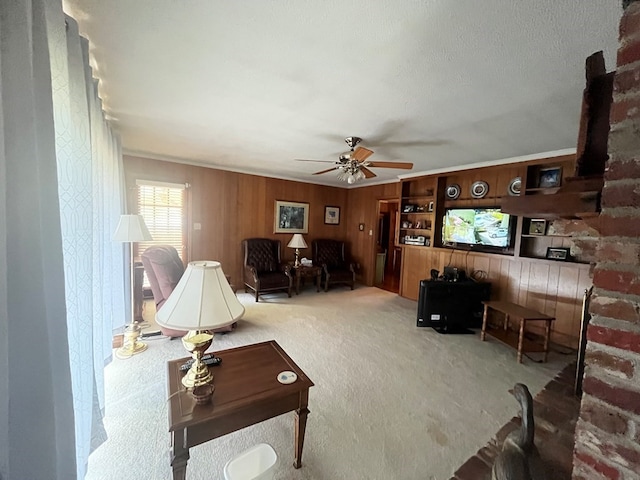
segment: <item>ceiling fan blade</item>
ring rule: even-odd
[[[352,158],[360,162],[364,161],[365,160],[374,153],[373,151],[363,147],[357,147],[354,151]]]
[[[406,169],[413,169],[413,163],[403,162],[369,162],[369,167],[387,168]]]
[[[325,161],[321,160],[305,159],[293,159],[296,161],[310,162],[329,163],[335,163],[335,161],[329,160]]]
[[[336,170],[336,167],[334,167],[321,171],[313,173],[313,175],[318,175],[322,174]]]
[[[376,174],[367,168],[362,166],[361,165],[360,169],[364,174],[366,179],[367,178],[372,178],[377,176]]]

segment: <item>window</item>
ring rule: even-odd
[[[138,213],[142,215],[153,238],[153,241],[137,242],[137,252],[138,256],[152,245],[170,245],[175,248],[184,262],[186,254],[185,223],[186,214],[185,201],[185,184],[174,184],[141,180],[136,180]]]

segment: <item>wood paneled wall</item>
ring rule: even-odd
[[[309,248],[301,251],[301,256],[312,258],[311,241],[317,238],[327,238],[347,240],[348,227],[347,202],[348,190],[344,189],[270,178],[125,155],[124,160],[126,186],[128,190],[129,211],[135,211],[135,180],[140,179],[176,183],[189,183],[188,195],[189,209],[187,224],[189,230],[187,250],[187,260],[216,260],[221,262],[224,270],[239,287],[242,283],[242,254],[241,241],[246,238],[261,237],[277,239],[282,242],[282,255],[284,260],[294,260],[294,250],[286,247],[292,234],[274,234],[274,218],[275,200],[309,203],[309,233],[304,236]],[[340,225],[324,225],[324,206],[337,206],[341,208]],[[193,230],[194,223],[200,223],[202,230]],[[356,223],[355,232],[359,231]]]
[[[526,170],[525,164],[522,163],[513,165],[504,165],[465,170],[441,175],[446,185],[457,184],[460,186],[460,195],[456,201],[445,201],[445,206],[454,205],[461,207],[466,206],[472,207],[477,206],[490,206],[499,205],[502,196],[507,194],[509,182],[515,177],[519,176],[524,178]],[[473,183],[479,180],[484,180],[489,186],[489,190],[486,196],[480,199],[474,199],[471,195],[470,190]]]
[[[378,224],[378,200],[383,199],[397,200],[400,196],[400,182],[378,185],[348,190],[346,234],[349,241],[352,258],[360,264],[359,280],[369,286],[373,285],[375,275],[376,239]],[[360,223],[364,224],[364,230],[360,232],[359,227]]]
[[[420,280],[430,278],[430,269],[437,269],[442,273],[446,265],[464,269],[468,275],[475,274],[492,284],[492,299],[514,302],[556,317],[553,327],[552,340],[557,343],[576,348],[579,335],[583,293],[592,285],[589,265],[583,264],[521,259],[501,255],[459,251],[437,248],[404,247],[400,295],[417,301]],[[537,331],[535,325],[527,330]]]
[[[359,282],[369,286],[373,285],[375,275],[376,239],[378,224],[378,200],[397,200],[401,195],[401,182],[349,189],[322,186],[136,157],[124,156],[125,172],[131,208],[135,203],[135,179],[141,179],[190,184],[188,191],[189,213],[187,221],[189,230],[188,260],[212,259],[220,261],[225,271],[240,286],[242,282],[242,239],[253,237],[281,239],[283,259],[293,261],[294,251],[286,247],[291,234],[273,234],[275,200],[302,202],[310,204],[308,244],[315,238],[330,238],[346,241],[352,259],[360,264]],[[486,272],[487,278],[492,284],[492,298],[513,301],[557,317],[552,335],[554,342],[575,347],[578,339],[583,290],[592,285],[588,265],[550,262],[496,255],[436,248],[407,247],[403,249],[400,295],[417,301],[420,280],[427,278],[432,267],[442,272],[445,265],[464,268],[467,273],[478,271]],[[324,225],[324,207],[328,205],[341,207],[340,225]],[[519,165],[505,168],[497,175],[496,182],[501,185],[521,171]],[[467,182],[463,173],[447,176],[447,181]],[[302,251],[300,255],[312,258],[311,248]],[[193,223],[201,223],[201,230],[193,230]],[[359,230],[359,224],[364,224],[364,230]]]
[[[513,256],[464,251],[433,247],[405,247],[403,253],[400,295],[414,300],[418,299],[420,280],[430,278],[430,269],[435,269],[442,273],[445,266],[453,266],[464,270],[469,275],[475,272],[492,284],[492,299],[514,302],[556,317],[552,330],[552,341],[575,348],[578,342],[584,290],[592,285],[589,265],[569,262],[555,262],[543,259],[527,258],[538,252],[544,258],[547,246],[570,246],[571,238],[548,237],[535,240],[544,244],[536,252],[527,247],[526,255],[520,255],[521,234],[517,233]],[[438,245],[438,230],[445,207],[466,207],[500,205],[502,196],[507,194],[509,182],[516,176],[522,177],[524,189],[530,165],[534,170],[541,165],[561,165],[564,179],[572,173],[575,159],[573,155],[546,158],[520,163],[478,168],[442,174],[437,176],[438,185],[435,228],[432,232],[434,244]],[[483,199],[473,199],[470,192],[471,183],[479,180],[487,181],[489,188],[488,194]],[[443,193],[445,186],[457,183],[462,191],[457,200],[445,200]],[[426,181],[429,177],[405,180],[407,190]],[[522,232],[522,219],[518,219],[517,232]],[[533,325],[527,328],[535,332],[538,327]]]

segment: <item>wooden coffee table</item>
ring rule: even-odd
[[[215,352],[222,360],[221,366],[213,367],[215,389],[211,404],[197,406],[192,396],[181,384],[182,373],[179,368],[188,358],[168,361],[169,429],[171,436],[171,463],[174,480],[185,480],[189,448],[227,434],[291,411],[295,411],[295,429],[294,468],[300,468],[308,410],[308,392],[313,383],[274,340],[266,342]],[[288,370],[295,372],[299,378],[293,383],[285,386],[276,380],[279,373]]]

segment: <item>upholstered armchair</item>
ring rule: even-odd
[[[350,286],[352,290],[354,289],[356,273],[356,265],[346,260],[345,253],[345,243],[341,241],[326,239],[317,239],[312,242],[313,261],[315,265],[322,267],[323,271],[324,290],[327,291],[330,284],[346,284]]]
[[[245,292],[251,290],[255,292],[255,301],[258,302],[260,293],[279,291],[286,291],[290,298],[293,283],[289,265],[281,263],[281,241],[264,238],[251,238],[243,240],[242,244],[244,255],[244,278]]]
[[[184,272],[184,266],[174,246],[164,245],[148,247],[141,255],[141,259],[151,287],[156,307],[156,311],[160,310],[174,289]],[[161,333],[164,335],[172,338],[184,336],[187,332],[183,331],[160,327]],[[227,332],[232,330],[236,327],[236,323],[229,326],[214,330],[214,332]]]

